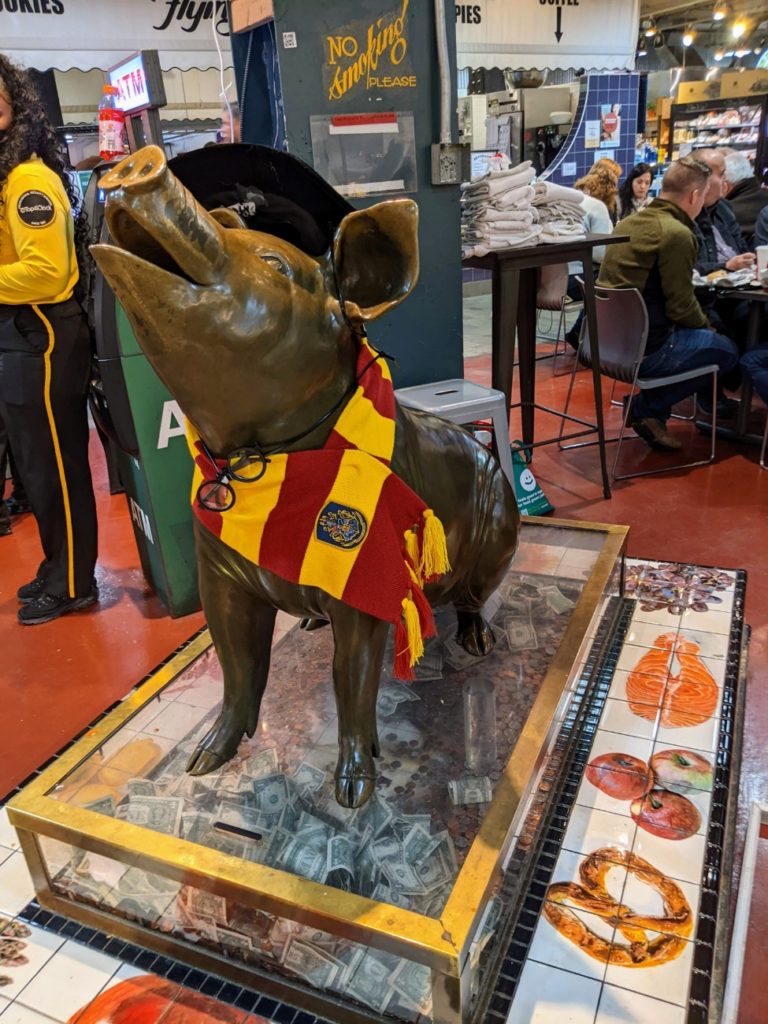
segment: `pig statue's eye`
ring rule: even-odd
[[[288,266],[282,258],[273,254],[268,254],[264,255],[261,255],[261,259],[269,265],[274,270],[284,275],[288,275]]]

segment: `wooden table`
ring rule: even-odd
[[[492,271],[492,386],[505,394],[510,408],[516,334],[518,347],[523,444],[529,448],[557,442],[560,438],[554,437],[538,442],[534,440],[534,415],[536,407],[586,427],[577,433],[563,435],[563,440],[597,431],[598,436],[604,497],[611,498],[606,456],[594,287],[593,250],[598,246],[628,241],[628,236],[589,234],[580,240],[507,249],[465,259],[463,265]],[[585,298],[585,312],[588,328],[596,411],[595,424],[537,404],[535,400],[535,360],[538,277],[537,271],[541,266],[577,262],[582,262]]]

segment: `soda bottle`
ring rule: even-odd
[[[117,103],[118,87],[108,84],[103,86],[103,96],[98,109],[99,154],[102,160],[111,160],[117,157],[123,157],[125,150],[123,139],[125,117],[124,113]]]

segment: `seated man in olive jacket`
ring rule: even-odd
[[[737,364],[738,350],[729,339],[714,332],[694,293],[692,275],[698,248],[692,224],[702,207],[710,170],[691,157],[672,163],[664,177],[660,196],[644,209],[625,218],[617,228],[617,233],[629,235],[629,242],[607,246],[598,282],[603,287],[636,287],[642,294],[648,311],[649,329],[645,355],[639,371],[641,377],[659,377],[715,363],[723,373]],[[702,377],[642,392],[631,399],[629,422],[637,434],[656,450],[671,451],[681,448],[680,442],[667,431],[667,422],[673,406],[695,392],[710,395],[708,378]]]

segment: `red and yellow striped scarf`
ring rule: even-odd
[[[391,375],[385,361],[361,337],[357,365],[357,387],[322,449],[270,455],[266,472],[257,482],[228,481],[236,496],[232,509],[216,513],[201,507],[195,498],[201,482],[214,480],[227,463],[211,459],[191,424],[188,429],[188,440],[195,464],[192,491],[193,512],[204,526],[249,561],[289,581],[318,588],[361,611],[396,625],[394,674],[401,679],[413,679],[413,666],[423,653],[425,638],[436,633],[432,612],[421,588],[450,569],[442,524],[420,497],[390,469],[395,440],[395,404]]]

